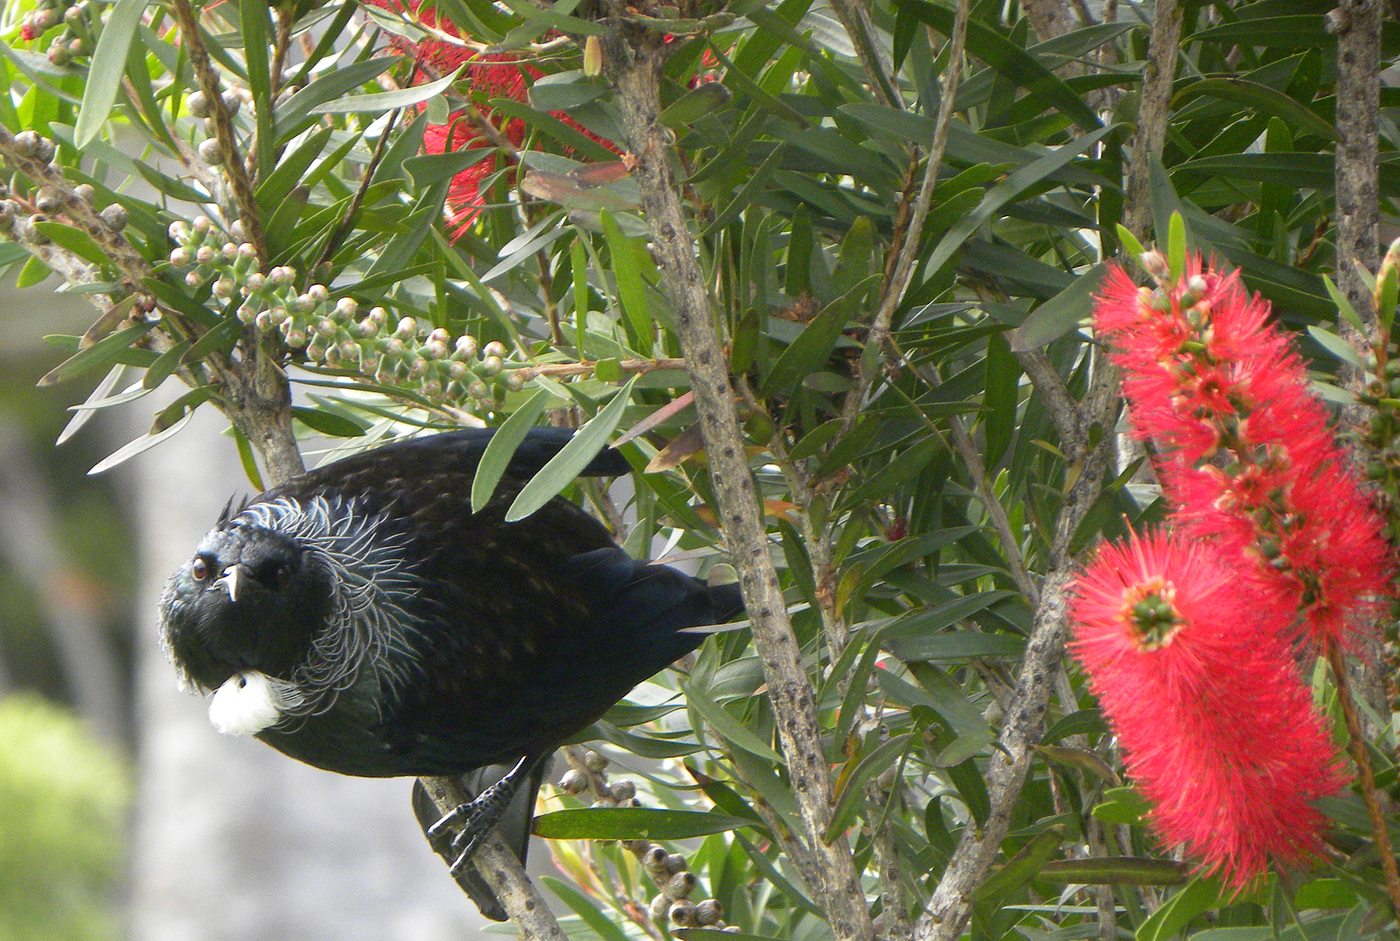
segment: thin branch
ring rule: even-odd
[[[1125,227],[1141,241],[1146,241],[1151,219],[1150,164],[1153,155],[1160,154],[1164,144],[1182,22],[1182,13],[1177,0],[1159,0],[1156,6],[1149,41],[1149,50],[1140,97],[1141,102],[1126,183]]]
[[[546,904],[512,852],[494,829],[484,840],[471,861],[508,913],[524,941],[568,941],[566,936]],[[469,799],[454,777],[426,777],[420,779],[441,814],[445,815]]]
[[[869,940],[874,932],[845,834],[826,835],[832,821],[832,790],[815,705],[814,689],[802,663],[766,538],[753,477],[745,453],[731,385],[693,239],[683,213],[666,128],[660,122],[660,75],[665,56],[663,36],[622,23],[603,40],[604,68],[617,89],[621,114],[634,159],[643,207],[690,374],[724,535],[734,562],[767,683],[791,782],[821,879],[814,887],[836,938],[851,941]]]
[[[224,169],[228,176],[245,237],[254,247],[260,268],[268,265],[268,251],[251,181],[238,151],[230,114],[223,102],[219,75],[213,68],[189,0],[172,0],[171,6],[175,13],[184,42],[184,47],[201,89],[207,100]]]
[[[1348,733],[1350,751],[1358,769],[1362,795],[1372,827],[1377,852],[1385,879],[1393,914],[1400,916],[1400,876],[1384,813],[1379,802],[1376,783],[1354,696],[1351,691],[1349,672],[1344,653],[1338,644],[1330,641],[1327,645],[1327,658],[1333,674]]]
[[[888,349],[893,316],[902,302],[912,276],[931,202],[946,148],[953,105],[961,77],[970,7],[969,0],[958,0],[953,31],[949,43],[932,143],[925,160],[924,178],[906,226],[898,232],[892,249],[898,259],[882,287],[881,305],[865,342]],[[847,397],[848,406],[843,417],[847,431],[853,425],[859,408],[863,407],[875,377],[862,373],[855,387]],[[911,159],[918,161],[916,152]]]
[[[876,31],[866,6],[859,0],[832,0],[831,6],[842,24],[856,51],[871,87],[876,93],[882,104],[901,110],[905,108],[901,93],[894,79],[891,59],[887,51],[880,45]]]

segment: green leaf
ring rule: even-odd
[[[343,415],[320,409],[298,406],[292,406],[293,417],[312,430],[331,437],[353,438],[363,436],[369,427],[369,423],[359,423]]]
[[[60,246],[72,253],[95,265],[103,265],[108,261],[104,251],[87,233],[66,224],[50,221],[34,222],[34,228]]]
[[[891,737],[874,748],[860,760],[855,769],[843,780],[840,791],[836,796],[837,802],[831,823],[823,838],[829,843],[844,831],[855,817],[858,809],[864,798],[864,787],[871,779],[890,767],[913,747],[916,737],[914,732]]]
[[[636,252],[636,243],[623,233],[612,213],[605,209],[600,214],[605,234],[611,253],[613,274],[616,280],[619,302],[630,326],[630,338],[637,351],[646,357],[651,355],[655,329],[655,322],[650,313],[642,274]]]
[[[525,518],[541,507],[576,479],[585,466],[606,446],[608,440],[620,422],[638,377],[634,376],[598,413],[578,430],[573,437],[521,490],[505,515],[505,521],[511,522]]]
[[[342,97],[321,102],[310,107],[308,113],[349,113],[372,114],[400,108],[407,108],[421,103],[442,93],[454,83],[465,65],[450,74],[432,82],[391,91]]]
[[[115,467],[172,437],[184,428],[193,417],[195,409],[190,408],[184,415],[172,424],[160,431],[143,436],[128,443],[95,465],[88,471],[88,475],[97,475]]]
[[[1120,224],[1116,224],[1116,231],[1119,241],[1123,246],[1125,251],[1135,257],[1139,257],[1146,251],[1141,242],[1125,227]]]
[[[1011,349],[1016,352],[1026,352],[1044,347],[1075,328],[1091,316],[1095,293],[1098,289],[1107,270],[1105,264],[1099,263],[1078,276],[1061,292],[1043,303],[1028,315],[1021,325],[1012,332],[1010,340]],[[1123,240],[1125,248],[1137,243]],[[1134,255],[1141,254],[1139,244]],[[1120,230],[1120,240],[1127,231]]]
[[[387,56],[368,60],[333,70],[296,93],[275,110],[277,132],[280,139],[296,133],[317,105],[340,98],[356,88],[376,78],[399,60],[399,56]]]
[[[1056,825],[1039,833],[1024,847],[1002,866],[991,873],[973,892],[974,901],[981,907],[990,906],[995,910],[1017,889],[1026,884],[1040,872],[1064,841],[1066,836],[1063,825]]]
[[[682,682],[682,688],[686,695],[687,703],[727,742],[763,759],[782,766],[783,760],[775,750],[726,710],[695,682]]]
[[[1186,227],[1184,218],[1179,211],[1174,211],[1171,216],[1168,227],[1168,248],[1167,257],[1169,270],[1168,277],[1169,283],[1173,285],[1182,278],[1185,272],[1188,247]]]
[[[1340,360],[1364,372],[1365,368],[1362,356],[1352,344],[1333,333],[1317,325],[1310,325],[1307,329],[1309,334],[1325,349]]]
[[[16,287],[21,289],[33,286],[42,282],[52,274],[51,269],[41,260],[36,256],[30,256],[24,263],[16,277]]]
[[[533,834],[549,839],[591,840],[679,840],[725,832],[754,825],[752,821],[722,814],[634,807],[604,807],[556,811],[534,818]]]
[[[1177,861],[1137,857],[1091,857],[1089,858],[1058,860],[1047,863],[1040,871],[1040,876],[1053,881],[1074,884],[1180,885],[1190,878],[1189,867]]]
[[[543,412],[552,395],[546,389],[539,389],[531,397],[503,422],[493,435],[482,454],[474,476],[471,492],[472,507],[474,512],[479,512],[487,505],[517,448]]]
[[[110,119],[126,66],[131,43],[148,0],[117,0],[99,35],[84,88],[83,99],[73,132],[75,146],[81,150],[93,140]]]
[[[996,467],[1009,446],[1016,428],[1021,370],[1018,361],[1012,353],[1005,334],[997,332],[988,338],[988,347],[985,361],[986,375],[983,405],[986,410],[984,418],[984,461],[987,468]]]
[[[1150,809],[1146,799],[1135,789],[1129,786],[1107,789],[1100,803],[1093,808],[1092,815],[1104,823],[1126,825],[1140,824]]]
[[[1225,895],[1220,884],[1212,879],[1197,878],[1191,882],[1166,902],[1143,922],[1136,935],[1137,941],[1166,941],[1177,936],[1192,920],[1204,912],[1217,906]]]
[[[38,383],[38,387],[46,387],[71,379],[108,362],[133,345],[155,326],[155,322],[148,321],[131,325],[116,331],[95,344],[80,350],[46,374]]]
[[[1172,103],[1173,109],[1193,98],[1203,95],[1236,102],[1245,106],[1248,114],[1272,114],[1280,118],[1291,128],[1329,140],[1335,140],[1338,134],[1333,126],[1295,98],[1268,86],[1242,78],[1228,76],[1201,79],[1186,85],[1177,92]]]
[[[1017,198],[1029,188],[1038,184],[1065,166],[1119,127],[1115,124],[1101,128],[1060,147],[1030,164],[1013,172],[1003,181],[990,189],[976,208],[948,230],[930,255],[924,268],[931,274],[941,268],[963,244],[969,238],[1000,209]]]
[[[541,881],[576,914],[604,941],[628,941],[627,935],[621,930],[615,917],[604,913],[593,900],[562,880],[547,875],[539,877]]]
[[[788,393],[807,376],[824,369],[850,318],[851,306],[844,298],[831,304],[804,326],[801,332],[772,365],[761,387],[764,394]],[[858,286],[851,294],[863,290]]]

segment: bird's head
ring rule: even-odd
[[[162,636],[171,658],[189,682],[204,690],[218,689],[234,675],[253,671],[287,680],[308,655],[314,634],[323,623],[331,602],[330,576],[298,538],[263,526],[251,525],[237,517],[221,524],[205,536],[194,553],[169,580],[161,602]]]

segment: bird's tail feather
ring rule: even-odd
[[[512,799],[496,828],[523,866],[526,861],[537,795],[551,762],[546,760],[538,763]],[[508,916],[503,906],[473,865],[467,865],[454,877],[461,888],[487,918],[497,921],[506,921]],[[470,801],[512,769],[510,765],[491,765],[476,769],[458,778]],[[420,781],[415,781],[412,796],[414,813],[426,836],[429,829],[441,819],[442,815]],[[450,866],[454,861],[450,847],[446,853],[434,846]]]

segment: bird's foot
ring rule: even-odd
[[[503,778],[485,789],[471,801],[457,806],[428,828],[426,833],[435,850],[446,859],[452,860],[450,870],[454,876],[461,873],[484,839],[502,817],[523,780],[528,777],[533,763],[528,759],[523,757]]]

